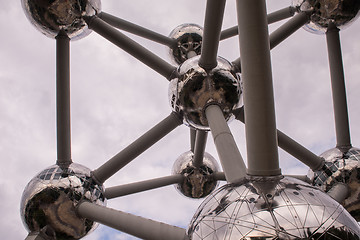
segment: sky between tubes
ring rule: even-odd
[[[55,111],[55,40],[45,37],[28,22],[22,10],[20,1],[0,0],[0,28],[2,32],[0,48],[0,150],[2,166],[0,170],[0,195],[2,199],[0,233],[11,239],[24,239],[27,233],[21,222],[19,208],[22,192],[26,185],[36,174],[56,162]],[[88,37],[71,43],[71,78],[72,154],[73,160],[94,170],[172,112],[168,102],[168,81],[152,70],[93,32]],[[272,62],[277,124],[278,128],[317,154],[321,153],[335,146],[334,124],[325,36],[312,34],[301,29],[272,51]],[[102,10],[165,35],[181,23],[195,23],[203,26],[206,1],[125,1],[110,0],[102,2]],[[201,200],[192,200],[180,195],[173,186],[108,201],[109,207],[186,228]],[[104,183],[107,187],[169,175],[173,163],[180,154],[189,150],[189,129],[185,126],[180,126],[111,178]],[[360,65],[359,20],[341,32],[341,37],[346,81],[351,134],[353,146],[360,147],[360,110],[358,106],[360,85],[359,79]],[[280,165],[284,174],[306,174],[308,168],[280,150]],[[239,56],[238,39],[234,38],[220,42],[219,55],[232,62]],[[101,239],[136,239],[125,234],[100,226],[95,232],[84,238],[88,240]],[[245,160],[246,150],[244,136],[244,126],[239,121],[231,121],[230,127]],[[137,37],[133,38],[165,60],[169,60],[167,47]],[[226,9],[223,28],[235,26],[237,22],[234,0],[228,0]],[[290,0],[267,0],[268,11],[271,12],[290,5]],[[210,133],[206,151],[218,158]],[[274,30],[281,23],[270,25],[270,32]]]

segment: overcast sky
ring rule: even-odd
[[[27,233],[21,221],[19,210],[22,192],[26,185],[36,174],[56,162],[55,113],[55,40],[46,37],[34,28],[25,17],[19,0],[0,0],[0,28],[2,33],[0,41],[0,153],[2,166],[0,170],[1,221],[0,234],[8,239],[24,239]],[[158,74],[93,32],[88,37],[71,43],[72,160],[94,170],[171,113],[168,101],[168,81]],[[318,155],[336,145],[325,35],[312,34],[301,29],[272,51],[272,59],[277,127]],[[103,0],[102,10],[165,35],[181,23],[195,23],[203,26],[206,0],[183,0],[133,1]],[[179,194],[172,185],[164,188],[107,201],[110,207],[145,217],[186,228],[201,200],[191,200]],[[104,183],[106,187],[169,175],[174,161],[184,152],[189,150],[189,127],[180,126],[111,178]],[[341,37],[347,89],[351,134],[353,146],[360,147],[360,110],[359,106],[360,74],[360,22],[358,21],[341,32]],[[280,149],[280,162],[283,174],[306,174],[308,168]],[[237,37],[220,42],[219,55],[231,61],[240,56]],[[108,228],[102,226],[84,239],[136,239],[130,236]],[[229,125],[243,155],[246,160],[244,126],[234,119]],[[167,47],[136,37],[135,39],[165,60],[169,60]],[[237,21],[234,0],[228,0],[223,28],[235,26]],[[290,0],[268,0],[268,11],[271,12],[290,5]],[[206,151],[218,158],[210,134]],[[270,32],[277,28],[282,22],[270,26]]]

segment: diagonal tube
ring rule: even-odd
[[[56,38],[56,110],[57,132],[57,163],[61,168],[65,168],[69,166],[72,162],[71,157],[71,139],[70,104],[70,40],[65,32],[60,31]]]
[[[135,24],[114,16],[105,12],[102,12],[98,14],[98,18],[99,17],[106,22],[114,27],[128,32],[139,36],[156,42],[170,47],[175,43],[174,39],[168,37]]]
[[[338,182],[326,193],[330,196],[335,200],[340,203],[342,203],[350,194],[350,188],[347,184],[340,182]]]
[[[227,123],[223,115],[221,108],[217,105],[209,105],[205,110],[206,117],[209,124],[214,141],[220,160],[223,169],[226,177],[227,182],[232,183],[236,182],[242,179],[246,176],[246,167],[242,157]]]
[[[348,118],[348,112],[346,94],[345,80],[343,66],[339,30],[335,25],[330,25],[326,34],[330,71],[332,91],[333,102],[337,145],[341,149],[347,150],[351,147],[350,130]]]
[[[94,30],[96,32],[125,51],[142,62],[143,63],[169,80],[171,79],[176,69],[176,67],[170,64],[128,37],[120,32],[104,21],[96,16],[91,17],[86,17],[85,19],[90,29]]]
[[[104,164],[97,169],[92,172],[92,174],[95,180],[101,183],[105,182],[109,178],[113,175],[154,144],[173,130],[178,126],[182,124],[182,122],[179,117],[176,113],[172,112],[171,114],[155,126],[132,143]]]
[[[106,188],[104,195],[107,199],[110,199],[123,196],[141,192],[150,190],[182,182],[184,177],[180,174],[176,174],[178,175],[174,175],[158,178],[154,178],[154,179],[137,182],[114,187]]]
[[[297,14],[292,18],[281,26],[276,30],[270,34],[270,49],[272,49],[287,38],[288,37],[295,32],[309,21],[309,17],[308,13],[304,12],[302,12]]]
[[[324,164],[324,159],[318,156],[297,142],[279,130],[277,130],[278,146],[288,153],[296,158],[303,163],[309,167],[314,171],[320,170]],[[244,123],[245,123],[244,117],[244,113],[243,108],[239,108],[241,109],[237,109],[234,113],[237,119]]]
[[[301,12],[289,20],[272,33],[270,34],[269,39],[270,45],[270,49],[272,49],[282,42],[283,41],[309,21],[309,16],[306,12]],[[232,63],[240,69],[241,65],[240,61],[240,57],[234,61]]]
[[[202,47],[201,52],[201,56],[199,60],[199,65],[206,70],[210,70],[217,66],[217,55],[218,49],[223,18],[226,0],[208,0],[207,2],[206,9],[204,25]]]
[[[204,155],[206,145],[207,137],[208,133],[206,131],[198,130],[197,130],[195,142],[194,153],[193,161],[193,165],[198,168],[202,166]]]
[[[267,176],[280,175],[281,171],[279,167],[278,151],[273,88],[271,66],[269,40],[265,0],[237,0],[237,5],[241,62],[242,75],[244,86],[245,125],[248,163],[248,174],[258,176]]]
[[[271,24],[285,19],[290,17],[294,15],[295,11],[295,8],[293,7],[288,7],[284,8],[274,12],[267,15],[268,24]],[[229,28],[222,31],[220,36],[220,40],[224,40],[234,36],[238,35],[238,26],[234,26],[234,27]]]
[[[113,228],[131,235],[142,239],[153,240],[188,240],[185,229],[148,219],[138,216],[113,209],[97,205],[89,202],[84,201],[79,203],[77,207],[77,212],[81,217],[92,220]]]

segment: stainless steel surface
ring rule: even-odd
[[[179,156],[174,163],[172,170],[172,174],[180,174],[184,176],[183,181],[179,184],[175,185],[176,189],[186,197],[195,198],[202,198],[207,196],[218,186],[218,181],[214,178],[213,174],[219,172],[219,166],[215,158],[210,155],[210,154],[205,152],[203,157],[202,164],[198,167],[194,166],[194,161],[193,163],[194,156],[193,152],[189,151]]]
[[[310,12],[311,14],[310,22],[304,27],[307,31],[318,34],[325,33],[330,23],[334,24],[341,29],[349,25],[359,17],[360,4],[360,0],[293,0],[292,5],[297,8],[299,12]]]
[[[30,232],[39,232],[45,228],[48,230],[45,232],[51,232],[59,239],[79,239],[95,229],[97,225],[95,222],[77,216],[75,212],[75,206],[81,200],[86,200],[102,206],[106,205],[106,200],[103,195],[103,186],[95,183],[91,178],[89,169],[79,164],[73,163],[66,169],[62,169],[57,165],[50,166],[41,172],[32,179],[26,187],[23,193],[21,201],[21,214],[24,225]]]
[[[350,213],[357,221],[360,221],[360,201],[359,197],[360,191],[360,149],[356,148],[352,148],[345,152],[342,151],[338,148],[334,148],[327,151],[320,155],[322,157],[325,159],[325,164],[322,170],[316,171],[309,170],[308,176],[312,181],[315,186],[317,186],[324,191],[327,192],[332,188],[338,183],[343,183],[347,184],[350,189],[350,195],[341,203]]]
[[[101,8],[101,4],[100,0],[84,0],[86,1],[70,0],[65,1],[63,0],[42,1],[32,0],[20,0],[26,16],[31,23],[41,32],[48,37],[55,38],[61,30],[65,31],[69,38],[73,40],[82,38],[86,36],[91,32],[88,28],[83,18],[85,16],[93,16],[100,12]]]
[[[322,239],[360,239],[360,229],[359,225],[342,206],[322,191],[301,181],[291,178],[265,177],[261,178],[247,179],[237,184],[227,184],[222,187],[205,199],[196,212],[188,229],[188,234],[191,240],[203,239],[232,240],[242,239],[247,240],[259,239],[263,240],[268,239],[311,239],[315,240]]]
[[[194,24],[182,24],[177,27],[170,33],[169,37],[174,39],[174,43],[169,49],[169,54],[172,61],[176,64],[180,65],[188,59],[201,53],[201,47],[203,34],[203,30],[201,26]]]
[[[205,130],[209,130],[208,123],[204,111],[209,104],[218,104],[222,109],[226,120],[229,120],[232,116],[232,110],[239,108],[241,96],[240,79],[238,73],[234,71],[232,65],[224,59],[219,57],[217,67],[209,71],[207,71],[199,66],[198,64],[200,56],[196,56],[186,61],[177,68],[178,77],[171,80],[169,88],[169,99],[173,111],[180,113],[184,118],[184,123],[187,125],[196,129]]]

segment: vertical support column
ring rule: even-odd
[[[244,85],[244,102],[246,139],[247,143],[248,171],[249,175],[267,176],[282,174],[279,167],[276,130],[274,100],[271,68],[269,40],[265,0],[237,0],[238,19],[242,74]]]
[[[72,162],[71,157],[71,134],[70,111],[70,40],[66,34],[66,33],[61,31],[56,38],[56,113],[57,135],[57,163],[61,168],[65,168],[69,166]]]
[[[337,143],[337,147],[347,150],[351,148],[350,131],[349,129],[348,112],[346,94],[345,82],[343,66],[341,48],[339,33],[339,29],[335,25],[330,25],[326,34],[330,70],[332,89],[333,105],[334,109],[335,125]]]
[[[203,164],[203,161],[205,150],[207,138],[208,133],[206,131],[198,130],[197,131],[195,145],[194,150],[193,165],[198,168]]]

